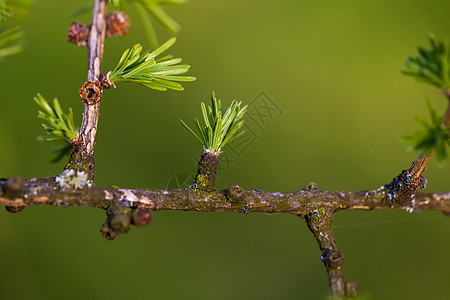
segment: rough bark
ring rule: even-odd
[[[199,160],[197,172],[194,183],[195,188],[205,191],[211,192],[215,190],[216,186],[216,175],[219,164],[219,153],[214,153],[206,149]]]
[[[450,192],[438,193],[428,193],[418,192],[412,200],[407,203],[401,201],[395,202],[387,201],[384,194],[373,191],[337,191],[303,190],[288,192],[270,192],[258,190],[245,190],[238,185],[233,185],[225,190],[216,190],[212,192],[206,192],[191,188],[166,190],[144,189],[123,189],[115,187],[101,187],[89,182],[80,189],[62,187],[58,185],[54,177],[23,179],[15,177],[8,179],[0,179],[0,205],[9,206],[51,205],[58,206],[84,206],[101,208],[106,210],[115,199],[129,202],[133,207],[144,208],[152,211],[163,210],[174,210],[212,212],[239,212],[288,213],[304,217],[310,212],[323,207],[334,213],[343,210],[363,210],[384,209],[413,211],[430,210],[438,210],[450,217]],[[13,191],[9,188],[11,180],[21,180],[22,184],[14,184],[21,187]]]
[[[99,115],[100,101],[94,104],[84,103],[83,116],[81,127],[77,140],[73,143],[74,149],[70,158],[69,162],[64,169],[71,169],[83,171],[88,174],[89,179],[93,179],[95,174],[94,168],[95,166],[94,152],[95,140]],[[94,82],[99,79],[101,72],[101,68],[106,30],[107,0],[98,0],[94,2],[89,36],[87,44],[88,54],[88,70],[87,81]]]
[[[400,209],[408,211],[433,210],[442,211],[445,215],[450,216],[450,192],[440,193],[424,193],[418,192],[411,197],[400,190],[396,198],[385,197],[391,190],[382,188],[377,190],[363,191],[322,191],[311,187],[292,192],[269,192],[258,190],[244,190],[240,185],[233,185],[224,190],[205,191],[195,188],[164,190],[140,189],[123,189],[116,187],[100,187],[85,179],[79,180],[76,174],[69,178],[62,178],[64,173],[56,177],[25,179],[14,177],[7,179],[0,179],[0,205],[4,205],[9,212],[16,213],[31,205],[78,206],[87,206],[100,208],[107,211],[107,219],[100,230],[107,239],[114,239],[119,233],[126,233],[131,225],[142,226],[149,224],[152,218],[151,212],[159,210],[174,210],[212,212],[222,211],[244,213],[262,212],[267,213],[289,213],[305,218],[308,226],[318,243],[321,255],[328,277],[330,296],[336,299],[344,299],[349,296],[357,296],[358,288],[357,283],[344,280],[342,270],[344,255],[337,249],[332,230],[332,214],[338,211],[345,210]],[[69,180],[74,180],[80,188],[73,188],[74,183]]]

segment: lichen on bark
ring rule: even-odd
[[[219,164],[219,153],[212,152],[206,149],[199,160],[197,172],[196,176],[194,180],[194,184],[195,188],[203,191],[210,192],[214,191],[216,187],[216,175]]]
[[[343,277],[342,266],[345,257],[343,253],[337,249],[334,236],[332,230],[332,218],[333,212],[331,208],[327,207],[320,207],[311,210],[304,216],[308,227],[313,234],[317,242],[322,253],[320,258],[326,269],[328,275],[329,291],[330,298],[339,299],[344,299],[347,297],[357,296],[358,292],[358,283],[345,281]]]

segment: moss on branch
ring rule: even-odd
[[[337,299],[344,299],[349,296],[356,296],[358,293],[358,285],[354,282],[346,282],[343,277],[342,266],[344,259],[344,254],[337,249],[334,236],[332,230],[332,218],[333,212],[330,208],[325,206],[311,210],[306,214],[305,219],[308,227],[313,234],[317,242],[322,253],[320,258],[326,269],[328,275],[329,291],[330,297]]]
[[[224,190],[217,190],[210,192],[199,191],[191,188],[185,189],[160,190],[148,189],[123,189],[116,187],[101,187],[91,183],[87,184],[80,189],[70,188],[61,189],[56,181],[56,177],[23,179],[23,194],[16,197],[10,198],[9,179],[0,179],[0,205],[11,206],[51,205],[60,206],[87,206],[107,209],[111,204],[113,200],[125,199],[133,204],[133,207],[147,209],[151,211],[164,210],[175,210],[213,212],[225,211],[242,213],[245,207],[245,212],[288,213],[304,217],[313,210],[324,208],[333,212],[342,210],[401,209],[411,211],[412,202],[406,203],[402,202],[386,203],[383,193],[371,195],[369,191],[336,191],[304,190],[289,192],[270,192],[258,190],[246,190],[235,184]],[[424,193],[418,192],[414,198],[414,211],[425,210],[438,210],[448,215],[450,214],[450,192],[442,193]]]
[[[36,205],[71,206],[84,206],[100,208],[107,211],[107,218],[101,229],[102,234],[108,239],[114,239],[118,234],[127,232],[132,224],[138,227],[150,224],[153,210],[174,210],[212,212],[222,211],[244,213],[262,212],[267,213],[289,213],[305,218],[308,225],[319,245],[321,252],[321,259],[327,271],[331,297],[339,299],[357,295],[357,284],[343,280],[342,265],[345,256],[337,249],[331,227],[333,214],[339,210],[403,209],[408,211],[427,210],[439,210],[450,217],[450,192],[442,193],[416,193],[413,199],[399,199],[395,202],[385,201],[385,191],[324,191],[313,189],[307,189],[291,192],[270,192],[259,190],[246,190],[238,185],[232,185],[224,190],[207,191],[194,188],[165,190],[139,189],[123,189],[116,187],[100,187],[89,181],[82,185],[61,185],[56,177],[24,179],[15,176],[9,179],[0,179],[0,205],[4,205],[9,212],[19,212],[28,206]]]
[[[194,182],[194,187],[202,191],[211,192],[215,190],[216,186],[216,175],[219,164],[219,159],[218,157],[219,153],[215,153],[205,150],[200,159],[198,165],[197,173]]]

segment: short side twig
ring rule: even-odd
[[[358,284],[354,282],[346,282],[343,277],[342,266],[344,259],[344,254],[337,249],[334,236],[332,230],[332,219],[333,211],[328,207],[321,207],[308,212],[305,218],[308,227],[313,234],[317,242],[322,253],[321,256],[321,260],[325,267],[328,275],[329,291],[329,295],[334,299],[344,299],[347,297],[353,297],[358,295]]]
[[[83,118],[79,134],[77,140],[73,142],[74,150],[68,163],[64,168],[84,171],[88,174],[88,178],[92,180],[94,178],[95,166],[94,152],[95,140],[99,115],[100,101],[93,104],[84,103]],[[94,2],[89,36],[87,45],[88,51],[88,72],[87,81],[94,82],[98,80],[101,73],[101,66],[103,53],[104,41],[106,33],[107,0],[95,0]]]
[[[219,163],[219,153],[213,153],[206,148],[200,159],[198,163],[198,167],[196,176],[194,182],[194,187],[200,190],[210,192],[215,190],[216,186],[216,174],[218,169]]]

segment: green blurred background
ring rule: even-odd
[[[230,0],[222,1],[191,0],[188,4],[166,10],[182,25],[177,42],[169,51],[190,64],[197,81],[185,84],[185,92],[159,92],[126,83],[104,93],[96,149],[96,184],[135,188],[164,188],[194,172],[202,148],[179,123],[179,117],[189,123],[200,114],[200,101],[208,101],[212,90],[225,104],[236,98],[247,103],[259,103],[262,91],[280,111],[264,119],[264,126],[247,117],[251,139],[243,140],[237,155],[229,148],[218,181],[218,188],[240,183],[244,188],[278,191],[298,190],[312,180],[325,190],[355,190],[376,188],[389,181],[414,160],[417,154],[405,151],[399,137],[417,130],[413,117],[416,113],[428,117],[424,96],[430,96],[435,106],[443,112],[446,102],[439,92],[400,74],[406,56],[416,54],[416,45],[426,45],[429,31],[443,38],[450,38],[450,4],[447,0],[309,1]],[[327,278],[317,245],[302,219],[289,215],[175,212],[156,212],[151,226],[133,230],[110,243],[101,237],[99,230],[105,218],[104,211],[88,208],[31,207],[16,216],[0,211],[0,299],[121,299],[125,298],[158,299],[324,299],[327,295]],[[76,123],[80,125],[82,106],[77,91],[86,78],[86,50],[67,43],[66,33],[71,21],[69,14],[86,1],[36,1],[29,19],[24,25],[27,44],[23,54],[5,59],[0,64],[1,99],[0,114],[0,176],[42,177],[59,174],[65,162],[50,164],[49,145],[37,142],[35,137],[43,133],[32,97],[38,92],[48,99],[58,97],[63,106],[74,108]],[[338,246],[346,256],[344,278],[360,283],[360,293],[374,299],[449,299],[450,263],[448,259],[450,220],[440,213],[428,211],[410,214],[403,211],[352,212],[336,213],[334,224]],[[132,26],[128,37],[106,40],[103,71],[112,70],[124,49],[139,41],[148,47],[134,11],[130,11]],[[425,174],[429,181],[427,191],[449,191],[449,164],[442,168],[432,161]],[[170,36],[158,26],[159,37],[163,41]],[[89,14],[78,20],[89,23]]]

